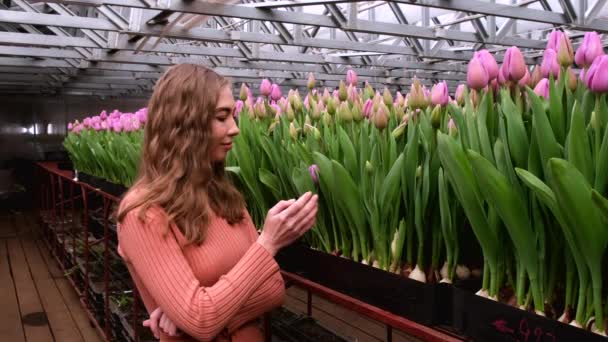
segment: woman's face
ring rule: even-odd
[[[211,157],[212,161],[219,162],[224,161],[228,152],[232,147],[233,138],[239,134],[239,129],[234,119],[235,102],[233,97],[231,88],[227,86],[223,88],[220,92],[214,117],[212,121],[212,142],[210,147],[211,151]]]

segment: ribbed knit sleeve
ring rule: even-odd
[[[134,211],[130,212],[120,225],[118,237],[122,255],[135,271],[150,294],[165,313],[180,329],[196,339],[208,341],[216,337],[229,323],[235,319],[239,311],[261,285],[278,273],[279,269],[277,264],[265,248],[254,242],[240,260],[228,273],[220,277],[214,285],[206,287],[201,286],[184,256],[177,242],[170,233],[163,234],[165,216],[162,211],[149,209],[145,223],[140,221]],[[273,287],[279,286],[276,281],[272,281]],[[236,323],[230,325],[237,327]]]

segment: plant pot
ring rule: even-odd
[[[608,341],[606,338],[582,329],[576,328],[548,318],[501,303],[478,296],[473,293],[456,287],[452,287],[452,319],[451,324],[454,329],[474,341],[534,341],[545,342],[568,341]]]
[[[313,250],[301,244],[294,244],[282,250],[276,257],[277,261],[283,270],[293,273],[334,290],[395,314],[425,325],[433,325],[439,321],[435,309],[436,301],[436,286],[420,282],[344,258]]]

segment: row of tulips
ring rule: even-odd
[[[552,33],[541,65],[529,71],[518,48],[509,47],[500,68],[489,51],[478,51],[468,65],[467,84],[459,86],[451,99],[445,82],[437,83],[430,91],[415,80],[408,94],[375,91],[368,84],[359,89],[356,74],[350,70],[337,91],[315,89],[314,75],[309,75],[307,95],[303,98],[295,89],[283,98],[279,87],[264,79],[257,100],[243,84],[236,110],[241,131],[228,157],[228,168],[247,198],[252,218],[260,226],[268,209],[280,199],[290,198],[306,191],[316,191],[320,197],[317,224],[306,238],[312,247],[421,281],[450,282],[468,273],[459,266],[464,250],[469,248],[471,231],[483,255],[483,284],[478,294],[577,325],[586,325],[604,335],[604,310],[608,309],[602,275],[608,235],[608,188],[608,110],[604,93],[608,91],[607,62],[597,33],[587,33],[575,56],[567,35],[557,31]],[[133,140],[118,140],[135,136],[133,132],[112,133],[92,127],[70,133],[65,141],[76,166],[103,173],[120,169],[119,158],[108,158],[106,153],[122,157],[115,144],[133,144],[129,153],[137,159],[141,135]],[[119,183],[130,185],[136,168],[126,168],[127,175]],[[572,67],[573,61],[583,69],[577,78]]]

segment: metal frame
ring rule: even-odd
[[[528,64],[538,64],[539,53],[546,45],[546,32],[555,27],[566,30],[580,40],[583,31],[608,32],[608,20],[598,19],[607,0],[512,0],[509,5],[492,0],[403,0],[381,1],[313,0],[231,0],[216,2],[205,0],[52,0],[34,4],[24,0],[11,0],[11,7],[0,5],[0,93],[26,93],[59,94],[76,88],[79,93],[106,96],[142,96],[151,92],[155,79],[171,65],[185,62],[207,65],[232,78],[234,82],[258,83],[261,78],[268,78],[284,87],[304,88],[307,72],[314,72],[320,86],[335,87],[350,67],[374,87],[406,90],[414,74],[427,85],[446,79],[451,87],[465,79],[466,64],[476,49],[485,48],[495,52],[499,63],[507,46],[518,45],[524,53]],[[526,20],[541,23],[547,27],[539,32],[526,32]],[[446,10],[453,11],[451,18],[446,18]],[[552,11],[551,5],[559,7],[560,11]]]

